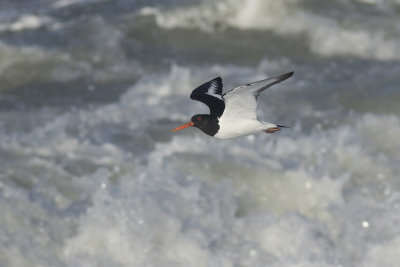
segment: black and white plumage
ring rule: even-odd
[[[209,107],[210,111],[210,115],[213,115],[219,117],[223,114],[225,107],[225,103],[222,97],[222,88],[223,86],[221,77],[217,77],[210,81],[201,85],[193,90],[190,96],[191,99],[199,101],[205,104]]]
[[[210,110],[210,114],[198,114],[193,116],[190,122],[174,129],[173,132],[189,127],[197,127],[205,133],[216,138],[227,139],[235,138],[240,136],[252,134],[261,132],[272,133],[280,130],[282,126],[268,122],[261,121],[257,118],[256,111],[258,97],[262,91],[275,84],[287,79],[293,75],[293,71],[288,73],[240,86],[226,92],[222,94],[222,80],[219,76],[208,82],[201,85],[192,91],[190,98],[201,102],[207,105]]]

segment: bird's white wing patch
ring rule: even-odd
[[[220,120],[234,121],[243,120],[256,120],[256,111],[257,101],[251,91],[239,89],[235,91],[235,89],[228,93],[223,96],[225,103],[225,110]]]
[[[222,96],[221,95],[222,91],[222,87],[221,83],[217,80],[213,79],[215,80],[210,81],[209,87],[205,94],[207,94],[211,96],[215,97],[222,100]]]
[[[246,84],[235,88],[229,91],[222,95],[225,102],[225,110],[220,120],[224,120],[228,122],[232,120],[257,120],[256,115],[257,99],[260,93],[267,88],[288,78],[292,76],[293,72],[290,72],[285,74],[273,77],[263,80],[251,83]]]

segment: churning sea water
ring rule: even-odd
[[[400,0],[340,0],[328,1],[306,0],[217,0],[132,1],[128,0],[0,0],[0,266],[105,266],[184,266],[222,266],[320,266],[392,267],[400,265]],[[231,140],[216,140],[195,129],[188,129],[172,135],[169,131],[190,119],[193,114],[207,112],[207,107],[188,98],[194,87],[217,76],[222,76],[225,89],[293,70],[295,74],[292,78],[267,90],[259,98],[259,116],[263,119],[292,127],[271,135],[263,134]]]

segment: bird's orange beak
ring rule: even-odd
[[[175,132],[186,128],[188,127],[192,127],[194,124],[194,123],[190,121],[190,122],[180,126],[172,130],[171,131],[171,132]]]

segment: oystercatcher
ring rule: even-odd
[[[190,98],[201,102],[207,105],[210,110],[210,114],[197,114],[192,117],[190,122],[174,129],[170,132],[175,132],[188,127],[194,127],[198,128],[208,135],[223,139],[230,139],[242,136],[261,132],[272,133],[279,131],[285,126],[261,121],[257,118],[256,113],[257,100],[260,93],[267,88],[275,84],[287,79],[293,75],[293,71],[285,74],[263,80],[243,85],[226,92],[222,94],[222,89],[223,85],[220,77],[215,78],[199,86],[191,92]]]

